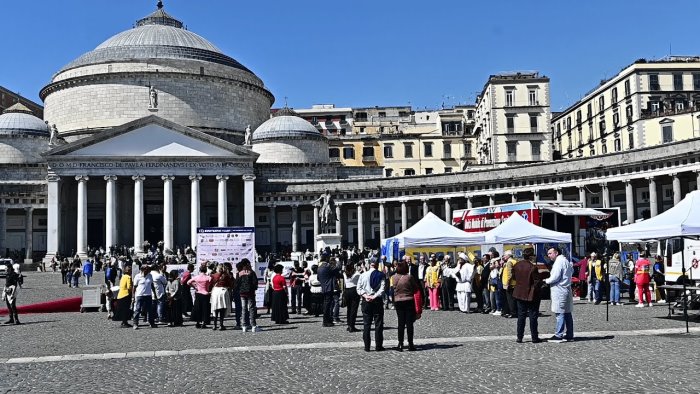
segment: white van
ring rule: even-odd
[[[686,271],[686,276],[693,282],[697,284],[700,283],[700,241],[687,239],[670,240],[666,242],[666,256],[665,279],[667,283],[675,283],[682,274],[683,257]],[[670,263],[668,259],[670,256]]]

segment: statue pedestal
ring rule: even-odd
[[[341,235],[337,233],[329,233],[325,234],[318,234],[316,237],[315,251],[319,252],[328,247],[332,249],[337,247],[339,248],[341,244]]]

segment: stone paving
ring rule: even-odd
[[[196,330],[189,321],[186,327],[132,330],[120,328],[102,312],[25,315],[21,326],[0,326],[0,392],[155,392],[231,392],[233,387],[242,392],[366,392],[387,392],[403,387],[418,390],[448,392],[484,391],[509,392],[616,392],[625,391],[654,392],[700,392],[700,377],[692,367],[700,358],[700,322],[690,322],[691,334],[683,334],[686,325],[680,318],[668,319],[666,307],[635,308],[631,305],[610,307],[610,321],[605,322],[605,306],[577,302],[574,315],[578,341],[571,343],[516,344],[514,338],[515,320],[479,314],[466,315],[458,312],[426,312],[416,325],[418,352],[388,351],[365,353],[362,349],[360,333],[348,334],[343,327],[322,328],[320,318],[292,315],[288,326],[273,326],[266,314],[261,318],[262,332]],[[25,287],[20,295],[21,304],[80,294],[80,290],[61,285],[59,274],[28,273]],[[396,318],[393,310],[386,312],[385,347],[396,345]],[[547,311],[548,303],[543,301],[539,332],[544,339],[554,330],[554,318]],[[100,374],[124,376],[132,379],[110,378]],[[240,376],[239,365],[246,366],[244,376]]]

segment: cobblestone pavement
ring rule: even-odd
[[[260,320],[264,331],[258,333],[226,332],[196,330],[189,321],[187,327],[132,330],[119,328],[117,323],[107,321],[105,312],[22,315],[23,326],[0,326],[0,392],[209,392],[300,392],[388,392],[403,387],[419,390],[449,392],[484,391],[509,392],[696,392],[700,391],[700,377],[692,366],[700,360],[700,323],[691,322],[691,334],[675,334],[684,331],[686,325],[679,318],[667,319],[667,307],[642,308],[610,306],[610,321],[605,322],[605,306],[577,303],[574,316],[578,340],[572,343],[516,344],[514,338],[515,320],[479,314],[466,315],[456,312],[426,312],[415,326],[419,352],[388,351],[365,353],[362,349],[361,334],[348,334],[342,326],[322,329],[320,318],[292,315],[288,326],[273,326],[265,314]],[[80,290],[60,285],[60,275],[29,273],[19,301],[24,304],[80,294]],[[393,310],[386,312],[385,347],[396,345],[396,318]],[[544,339],[554,330],[554,319],[543,301],[539,332]],[[247,370],[241,378],[239,366]]]

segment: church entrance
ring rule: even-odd
[[[162,201],[145,201],[144,228],[144,240],[149,242],[152,245],[157,245],[158,242],[163,240],[163,205]]]

